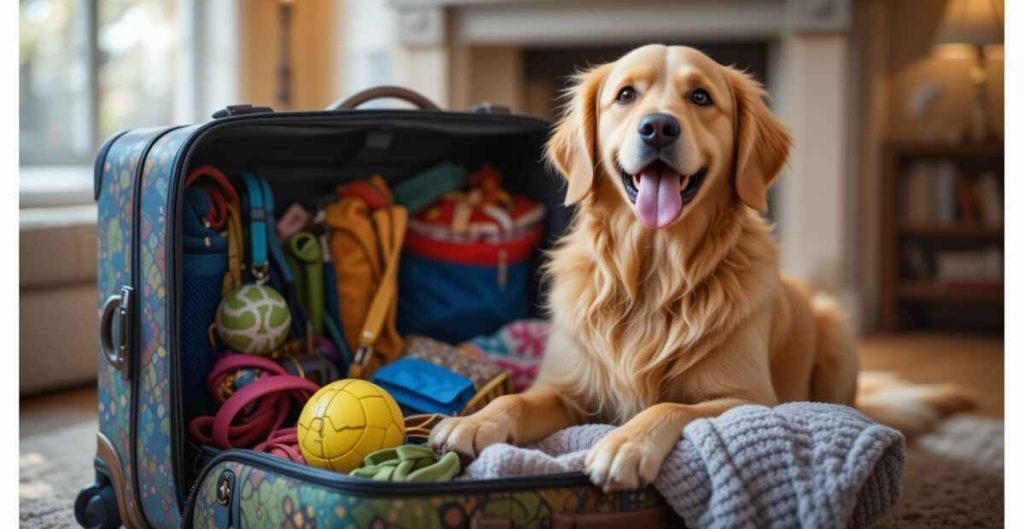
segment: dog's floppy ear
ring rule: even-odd
[[[611,65],[607,64],[590,69],[575,76],[575,84],[567,93],[568,101],[551,137],[547,144],[547,158],[566,179],[568,184],[565,201],[566,205],[571,205],[579,201],[589,193],[592,187],[598,158],[596,141],[598,94]]]
[[[725,77],[733,93],[735,114],[734,151],[735,188],[740,199],[748,206],[763,212],[767,210],[767,189],[780,172],[788,157],[792,140],[786,128],[775,116],[763,101],[767,94],[762,85],[747,74],[725,66]]]

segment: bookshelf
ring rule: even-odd
[[[882,213],[881,326],[886,331],[938,328],[998,331],[1002,330],[1004,229],[1002,224],[1004,175],[1002,142],[947,144],[904,142],[890,142],[884,146],[883,161]]]

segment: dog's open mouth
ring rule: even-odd
[[[679,216],[683,207],[693,200],[697,194],[707,172],[706,166],[689,175],[683,175],[660,160],[656,160],[635,174],[629,174],[619,166],[620,175],[628,197],[634,205],[638,217],[649,227],[660,228],[669,224]]]

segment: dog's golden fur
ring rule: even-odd
[[[600,421],[622,424],[593,448],[587,459],[587,474],[608,490],[635,487],[654,480],[662,461],[692,419],[717,415],[742,403],[770,404],[805,399],[854,405],[859,361],[842,310],[827,298],[816,296],[779,274],[779,253],[769,226],[756,210],[765,210],[768,187],[783,167],[790,147],[790,136],[764,103],[764,91],[749,75],[715,63],[695,49],[652,45],[634,51],[619,60],[579,75],[565,112],[548,144],[549,160],[567,180],[567,202],[580,205],[570,229],[551,254],[546,270],[550,283],[551,336],[537,382],[527,393],[500,398],[474,416],[446,420],[433,431],[430,444],[472,456],[491,443],[507,441],[528,444],[571,424]],[[640,223],[617,175],[639,118],[652,112],[670,113],[682,124],[680,172],[694,172],[702,164],[708,172],[698,192],[673,223],[656,231]],[[684,95],[698,83],[717,101],[711,108],[690,106]],[[619,105],[613,96],[625,85],[642,87],[634,103]]]

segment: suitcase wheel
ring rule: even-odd
[[[115,493],[112,486],[109,482],[105,484],[96,483],[80,491],[75,501],[74,510],[76,520],[82,527],[90,529],[115,529],[121,526],[121,521],[119,516]]]

